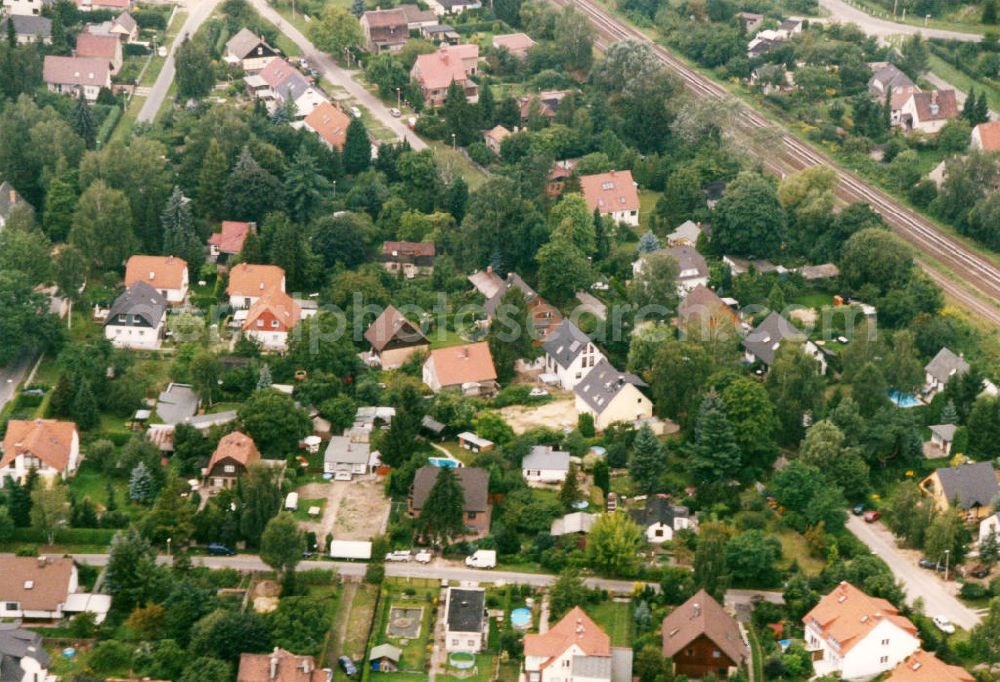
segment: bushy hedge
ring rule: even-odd
[[[110,543],[116,531],[112,529],[96,529],[64,528],[56,531],[54,537],[56,544],[69,545],[105,545]],[[33,528],[16,528],[13,533],[12,542],[24,542],[44,544],[48,541],[47,533]]]

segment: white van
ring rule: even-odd
[[[491,569],[496,567],[496,551],[480,549],[476,551],[473,555],[467,556],[465,562],[468,567],[486,569]]]
[[[287,495],[284,506],[285,510],[290,511],[296,511],[298,507],[298,501],[299,497],[297,492],[292,492]]]

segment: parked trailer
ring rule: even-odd
[[[329,553],[331,558],[336,559],[361,560],[370,560],[372,556],[372,543],[367,541],[359,541],[335,540],[330,542]]]
[[[284,506],[286,510],[291,511],[296,511],[298,507],[298,501],[299,497],[297,492],[292,492],[287,495]]]

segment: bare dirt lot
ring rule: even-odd
[[[500,409],[500,413],[517,435],[521,434],[533,428],[542,427],[558,429],[576,427],[578,418],[573,396],[567,393],[555,394],[553,402],[538,406],[511,406]]]
[[[391,505],[384,495],[382,482],[366,478],[349,482],[341,481],[308,484],[298,489],[300,499],[311,499],[326,498],[327,502],[322,517],[318,519],[302,522],[303,530],[314,532],[321,542],[329,532],[338,540],[369,540],[382,531]]]

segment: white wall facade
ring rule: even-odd
[[[639,419],[646,419],[652,417],[653,407],[651,401],[632,384],[625,384],[612,400],[608,402],[602,411],[598,414],[579,396],[575,396],[575,402],[578,413],[588,413],[594,417],[595,426],[596,430],[605,430],[610,424],[621,421],[630,422]]]
[[[143,327],[135,327],[127,325],[119,325],[109,324],[105,326],[105,338],[109,340],[114,347],[141,350],[154,350],[159,348],[161,344],[164,321],[163,318],[155,328]]]
[[[563,483],[568,472],[564,470],[542,469],[522,469],[522,477],[529,483],[550,483],[548,484]]]
[[[841,656],[834,645],[823,638],[821,634],[812,623],[807,624],[805,631],[807,649],[822,649],[823,655],[822,661],[813,661],[818,675],[839,672],[844,680],[868,679],[895,668],[920,646],[919,639],[887,620],[883,620],[862,639]]]
[[[3,0],[3,7],[8,15],[29,16],[38,16],[42,14],[43,3],[42,0]]]
[[[23,610],[20,603],[6,601],[0,594],[0,618],[47,620],[57,620],[62,618],[64,602],[59,603],[54,611],[30,610]],[[77,568],[74,564],[71,571],[66,596],[75,593],[79,586]]]
[[[80,444],[78,432],[74,432],[66,470],[60,471],[43,463],[38,459],[29,455],[19,455],[0,471],[0,487],[2,487],[8,477],[22,481],[33,467],[42,479],[53,479],[58,477],[64,480],[75,472],[80,462]]]
[[[605,358],[602,352],[592,343],[588,343],[585,349],[577,355],[569,366],[565,368],[561,367],[551,355],[546,354],[544,371],[558,376],[561,387],[565,390],[572,391],[576,386],[590,370]]]
[[[250,329],[245,331],[248,337],[258,342],[264,350],[280,352],[287,350],[287,342],[288,332],[280,331]]]

